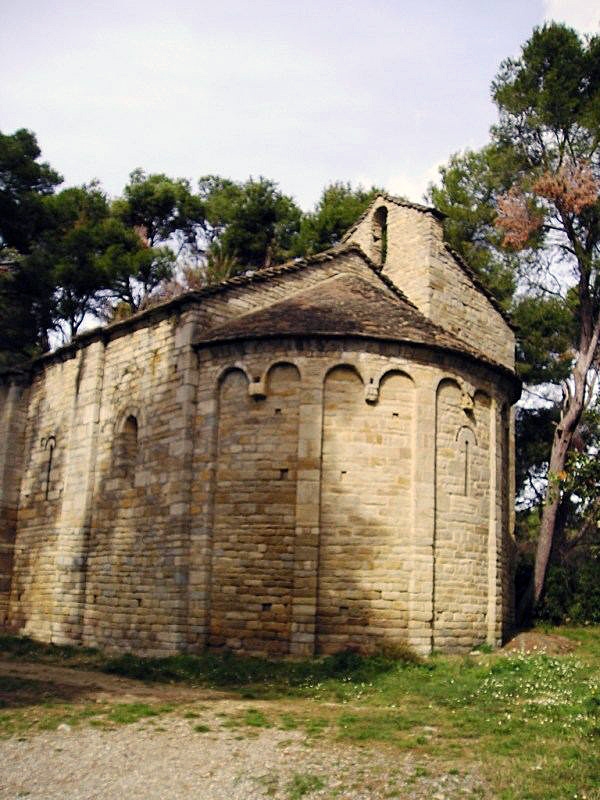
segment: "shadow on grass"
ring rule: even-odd
[[[239,689],[248,696],[263,696],[276,697],[280,695],[302,694],[330,681],[352,684],[369,684],[385,674],[403,668],[420,664],[419,658],[407,652],[404,659],[382,653],[366,656],[350,651],[344,651],[322,659],[302,661],[270,661],[261,658],[245,657],[229,653],[182,654],[160,659],[142,658],[127,654],[108,660],[102,667],[103,671],[146,681],[175,682],[225,689]]]
[[[8,676],[0,675],[0,711],[19,708],[25,708],[40,705],[47,705],[59,702],[71,702],[80,700],[90,694],[90,687],[79,687],[71,685],[58,684],[53,682],[23,678],[16,676]]]
[[[277,697],[282,695],[305,694],[327,683],[350,687],[360,684],[371,684],[387,674],[407,668],[429,669],[408,646],[398,644],[367,656],[348,650],[324,658],[299,661],[282,660],[276,661],[255,657],[245,657],[225,651],[218,652],[210,651],[199,654],[181,654],[160,658],[141,657],[131,654],[111,657],[95,650],[66,646],[41,644],[24,637],[0,635],[0,651],[9,657],[65,666],[100,670],[107,673],[149,682],[176,683],[237,691],[248,697]]]

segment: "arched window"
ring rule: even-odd
[[[387,216],[388,214],[386,206],[380,206],[375,211],[373,215],[372,222],[373,250],[375,263],[382,266],[385,264],[387,255]]]
[[[119,477],[127,478],[133,481],[137,459],[138,441],[138,426],[136,416],[130,415],[126,419],[122,426],[116,442],[116,470]]]

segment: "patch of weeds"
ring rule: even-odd
[[[192,711],[188,711],[183,714],[183,718],[186,719],[196,719],[200,717],[200,716],[201,715],[196,712]]]
[[[493,648],[490,644],[486,643],[482,643],[474,647],[472,652],[475,653],[489,654],[493,653]]]
[[[262,787],[267,797],[274,797],[278,789],[279,779],[277,775],[272,773],[268,773],[261,776],[258,776],[252,779],[256,783]]]
[[[195,732],[202,733],[210,732],[211,729],[208,725],[204,724],[200,723],[202,724],[196,724],[193,728]]]
[[[118,704],[107,714],[107,718],[112,722],[118,724],[131,724],[137,722],[142,719],[157,716],[173,709],[169,706],[157,707],[153,707],[143,703],[129,703],[127,704]]]
[[[419,778],[422,777],[426,777],[430,776],[430,774],[429,770],[424,767],[417,765],[414,770],[414,776]]]
[[[324,658],[294,662],[286,661],[272,661],[262,658],[238,656],[228,652],[177,655],[164,658],[144,658],[129,654],[105,660],[102,669],[108,672],[144,680],[178,682],[222,688],[232,688],[245,698],[293,696],[320,696],[334,693],[342,687],[352,693],[352,689],[360,695],[371,692],[374,682],[382,675],[421,665],[422,661],[406,644],[397,643],[367,655],[363,655],[347,650]]]
[[[300,800],[307,795],[324,788],[326,782],[320,777],[310,773],[303,774],[299,773],[295,773],[292,779],[286,787],[289,800]]]
[[[243,720],[244,724],[253,727],[272,727],[271,723],[261,711],[253,708],[250,708],[246,710]]]
[[[310,718],[305,721],[304,725],[304,729],[309,736],[319,736],[323,731],[323,730],[329,726],[329,721],[325,719],[321,718]]]
[[[217,715],[221,718],[221,727],[228,729],[232,729],[239,728],[242,723],[238,718],[229,717],[227,714],[221,713]]]
[[[373,740],[407,744],[402,734],[410,730],[413,726],[413,720],[405,718],[401,713],[384,711],[378,712],[371,712],[352,714],[342,714],[338,720],[338,726],[340,738],[362,741]]]
[[[280,716],[280,725],[279,727],[283,730],[294,730],[299,727],[299,723],[295,715],[290,713],[285,713]]]

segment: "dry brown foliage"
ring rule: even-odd
[[[533,188],[538,195],[554,202],[558,208],[569,213],[579,214],[583,209],[592,205],[597,201],[600,191],[600,183],[594,175],[591,166],[587,163],[566,162],[557,172],[546,172],[534,183]]]
[[[514,187],[498,198],[498,212],[495,225],[504,232],[503,242],[507,246],[517,249],[523,247],[527,242],[532,234],[541,227],[544,218],[538,213],[532,212],[525,196],[518,188]]]
[[[143,247],[148,248],[150,247],[150,242],[149,242],[147,229],[145,225],[134,225],[133,228],[134,232],[137,234]]]

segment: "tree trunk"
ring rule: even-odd
[[[561,500],[559,481],[559,476],[564,470],[573,434],[558,426],[554,436],[548,473],[548,484],[536,552],[533,582],[533,603],[534,607],[539,603],[543,591],[546,573],[552,549],[558,511]],[[575,408],[569,408],[569,412],[575,413]],[[582,403],[579,415],[583,409]]]
[[[539,603],[543,593],[547,569],[552,549],[557,523],[557,517],[561,499],[560,480],[565,468],[573,437],[585,408],[587,375],[593,360],[598,334],[596,330],[586,350],[581,351],[573,370],[574,390],[554,435],[549,463],[547,488],[536,552],[533,580],[533,590],[530,594],[534,608]]]

